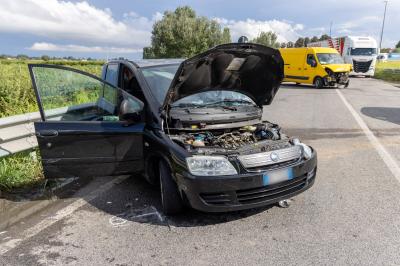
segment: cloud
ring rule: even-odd
[[[141,16],[133,12],[127,13],[122,20],[118,20],[113,17],[110,9],[100,9],[92,5],[85,1],[81,2],[64,1],[56,0],[2,0],[0,11],[0,32],[9,32],[34,35],[51,39],[55,39],[59,41],[79,43],[91,46],[119,46],[128,47],[132,49],[137,49],[150,44],[151,32],[151,28],[155,20],[159,19],[161,14],[157,13],[151,18]]]
[[[287,21],[273,20],[255,20],[251,19],[241,20],[230,20],[223,18],[215,18],[216,21],[222,24],[222,26],[229,27],[231,32],[232,40],[235,41],[241,36],[244,35],[251,39],[255,38],[262,32],[268,31],[272,31],[276,33],[278,37],[278,41],[281,42],[294,41],[300,36],[299,31],[303,30],[304,26],[301,24],[295,24],[291,22]]]
[[[137,53],[142,52],[142,49],[125,48],[117,47],[110,47],[94,46],[72,45],[74,44],[66,45],[59,45],[51,43],[43,42],[37,42],[27,49],[37,51],[60,51],[67,52],[98,53],[111,53],[109,54],[117,53],[115,54]]]
[[[372,31],[367,29],[380,24],[382,20],[380,17],[376,16],[366,16],[364,17],[359,18],[352,20],[346,21],[337,25],[336,26],[338,32],[341,33],[350,33],[354,31],[357,32],[367,31],[369,33]],[[377,29],[379,28],[378,26]]]

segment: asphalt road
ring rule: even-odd
[[[190,210],[181,216],[170,218],[161,214],[158,191],[138,178],[120,179],[109,187],[101,187],[111,179],[100,178],[83,189],[74,196],[60,200],[51,207],[12,227],[7,232],[0,232],[0,265],[65,265],[219,265],[223,264],[244,265],[400,265],[400,184],[398,166],[400,162],[400,89],[381,81],[357,78],[352,80],[350,87],[339,92],[335,89],[325,89],[317,90],[309,87],[286,85],[282,87],[272,105],[265,108],[264,117],[279,124],[288,135],[298,136],[317,150],[319,160],[316,184],[309,190],[294,198],[290,208],[269,207],[261,209],[225,214],[206,214]],[[365,125],[363,130],[356,119],[357,115]]]

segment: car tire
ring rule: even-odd
[[[347,88],[349,86],[350,82],[351,81],[347,81],[344,87],[345,88]]]
[[[172,176],[171,170],[169,166],[165,161],[161,160],[159,163],[159,173],[160,181],[161,199],[162,209],[165,215],[171,215],[176,214],[183,211],[183,204],[177,185],[173,179]]]
[[[318,89],[321,89],[323,86],[323,81],[321,77],[316,77],[314,80],[314,87]]]

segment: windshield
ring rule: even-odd
[[[319,61],[321,65],[332,64],[344,64],[344,62],[340,55],[336,53],[317,53],[318,61]]]
[[[351,48],[350,53],[351,55],[362,56],[368,56],[375,55],[377,53],[376,48]]]
[[[174,64],[176,65],[160,66],[142,68],[142,72],[153,94],[160,103],[163,103],[168,89],[175,74],[180,64]]]
[[[217,90],[215,91],[211,91],[203,92],[191,95],[181,99],[173,103],[171,107],[186,107],[191,106],[195,107],[212,106],[229,106],[252,105],[256,105],[253,100],[244,94],[232,91]]]

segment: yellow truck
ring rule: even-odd
[[[284,82],[294,82],[298,84],[302,83],[307,84],[312,84],[317,88],[321,88],[325,86],[334,87],[332,86],[343,87],[347,87],[349,84],[349,74],[352,69],[351,64],[345,64],[342,58],[336,50],[332,48],[312,47],[307,47],[303,48],[283,48],[279,49],[284,61]]]

